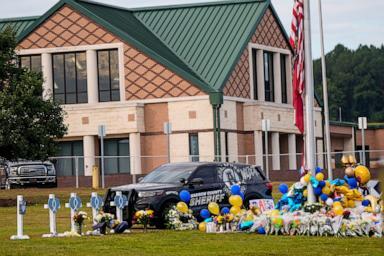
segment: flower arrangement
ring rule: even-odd
[[[145,209],[147,210],[140,210],[135,213],[134,218],[134,222],[138,224],[142,224],[144,226],[144,230],[145,232],[147,231],[147,227],[152,219],[154,218],[154,211],[150,209]]]
[[[111,229],[113,228],[115,224],[114,221],[114,215],[109,213],[106,213],[102,211],[100,211],[96,216],[94,220],[98,223],[93,226],[94,231],[95,230],[97,230],[101,233],[99,234],[106,234],[106,229],[107,227]]]
[[[176,206],[175,206],[171,208],[166,216],[166,226],[168,229],[179,230],[192,230],[197,228],[198,224],[198,223],[193,214],[192,210],[188,209],[189,210],[185,213],[184,213],[178,210]]]
[[[88,215],[87,213],[83,211],[79,211],[78,213],[77,211],[73,217],[74,222],[77,229],[76,231],[80,236],[82,233],[82,227],[85,221],[86,220],[88,219]]]

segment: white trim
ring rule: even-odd
[[[74,52],[78,51],[95,50],[101,50],[105,49],[122,48],[123,50],[124,44],[122,43],[110,43],[108,44],[104,44],[86,45],[76,46],[60,47],[48,48],[28,49],[22,49],[17,51],[18,56],[19,55],[30,55],[46,53],[53,53]]]
[[[254,79],[253,72],[253,53],[252,48],[250,44],[248,44],[248,51],[249,71],[250,91],[250,99],[252,99],[252,101],[255,97],[254,89],[254,84],[253,77]]]
[[[125,101],[125,69],[124,50],[124,44],[121,44],[118,48],[119,66],[119,77],[120,95],[120,101],[123,102]]]
[[[288,55],[290,55],[292,54],[290,50],[288,50],[281,48],[274,47],[262,45],[254,43],[249,43],[249,45],[252,49],[253,48],[260,50],[268,51],[276,53],[280,53]]]
[[[293,110],[293,106],[290,104],[283,103],[269,102],[256,100],[245,98],[236,97],[228,96],[224,96],[224,100],[240,102],[246,103],[248,105],[253,105],[268,106],[288,108],[292,108]]]
[[[103,109],[108,107],[109,108],[117,108],[136,107],[141,107],[144,105],[143,104],[127,102],[112,101],[114,102],[100,102],[92,104],[85,103],[83,104],[71,104],[61,105],[64,111],[73,111],[89,109]]]
[[[152,103],[159,103],[170,102],[189,101],[194,101],[205,100],[209,100],[209,96],[207,95],[204,95],[200,96],[194,96],[178,97],[166,98],[152,99],[134,100],[125,101],[125,102],[136,103],[141,103],[145,104]]]
[[[156,103],[164,103],[173,102],[188,101],[192,101],[209,100],[209,96],[207,95],[203,95],[205,96],[196,96],[178,97],[170,98],[152,99],[136,100],[122,101],[100,102],[93,104],[86,103],[82,104],[64,104],[60,106],[62,106],[64,110],[76,110],[87,109],[92,108],[99,109],[107,107],[114,107],[118,108],[121,107],[121,108],[129,106],[134,107],[141,107],[145,104]]]

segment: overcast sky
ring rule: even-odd
[[[341,43],[353,49],[357,48],[359,44],[372,44],[380,47],[384,42],[384,0],[322,0],[325,38],[325,44],[326,52],[330,51],[337,43]],[[0,18],[37,15],[41,15],[59,0],[0,0]],[[99,0],[97,1],[127,7],[133,7],[163,5],[197,2],[211,2],[216,0]],[[318,8],[318,0],[311,0],[311,7],[313,56],[317,58],[320,54],[319,39]],[[272,0],[273,3],[288,33],[291,19],[291,13],[293,0]]]

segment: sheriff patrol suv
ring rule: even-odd
[[[180,200],[178,196],[179,191],[184,190],[188,190],[192,196],[189,205],[197,218],[201,209],[206,208],[209,202],[217,202],[221,207],[230,206],[228,200],[230,193],[230,189],[233,184],[239,184],[244,195],[244,203],[247,207],[250,200],[257,199],[271,199],[272,185],[266,178],[260,167],[242,164],[234,164],[214,162],[194,162],[190,163],[180,163],[166,164],[159,167],[154,170],[142,179],[139,183],[120,186],[110,188],[106,195],[104,205],[104,211],[115,214],[115,207],[111,207],[110,203],[114,200],[116,191],[120,191],[128,198],[128,205],[123,212],[123,217],[128,223],[132,223],[132,218],[135,211],[149,208],[154,210],[155,216],[153,224],[159,228],[163,228],[164,218],[169,208],[176,204]]]

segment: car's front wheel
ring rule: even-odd
[[[155,227],[159,229],[164,229],[166,228],[167,216],[168,212],[176,205],[176,202],[172,201],[171,201],[164,203],[164,204],[161,208],[160,217],[158,218],[157,219],[154,224],[155,224]]]

